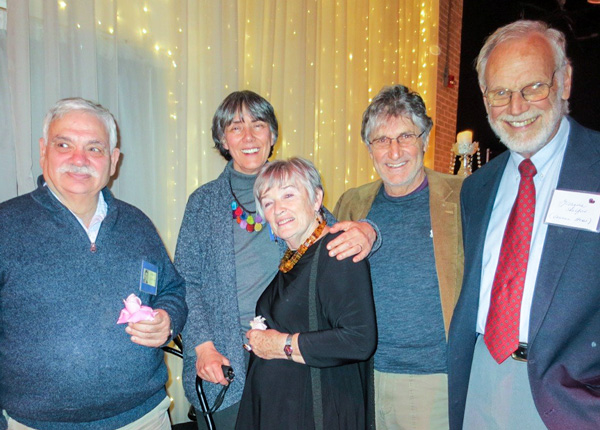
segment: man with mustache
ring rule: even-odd
[[[490,125],[509,150],[496,158],[465,180],[461,194],[465,263],[463,286],[450,327],[448,356],[450,429],[520,428],[535,429],[597,429],[600,422],[600,279],[598,269],[600,257],[600,237],[595,229],[600,219],[593,206],[600,203],[600,133],[584,128],[567,115],[572,81],[572,68],[566,54],[565,35],[541,22],[521,20],[500,28],[487,39],[477,59],[477,70]],[[570,205],[580,205],[591,221],[591,229],[565,209]],[[567,205],[554,205],[557,200]]]
[[[58,101],[45,117],[40,147],[40,162],[43,172],[35,191],[0,204],[0,410],[0,429],[18,430],[29,429],[171,429],[167,409],[171,403],[165,391],[167,372],[161,347],[182,329],[187,313],[184,282],[175,270],[151,221],[139,210],[115,198],[106,186],[115,172],[120,153],[117,147],[117,130],[115,120],[108,110],[87,100],[75,98]],[[132,293],[155,311],[152,319],[129,323],[124,327],[116,324],[124,301]]]

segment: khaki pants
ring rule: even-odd
[[[170,401],[169,397],[166,397],[161,403],[148,413],[134,422],[122,427],[117,430],[170,430],[171,426],[168,414],[168,409],[170,405]],[[36,430],[22,424],[9,417],[6,411],[2,411],[8,423],[8,430]]]
[[[412,375],[375,372],[375,404],[376,426],[378,430],[445,430],[449,429],[448,410],[447,374]]]

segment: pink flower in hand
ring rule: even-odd
[[[261,316],[256,316],[250,323],[251,329],[265,330],[267,329],[267,325],[265,323],[265,318]]]
[[[142,305],[141,299],[134,294],[130,294],[126,300],[123,300],[125,307],[121,312],[117,324],[122,324],[130,322],[135,323],[142,321],[152,321],[158,312],[153,310],[151,307]]]

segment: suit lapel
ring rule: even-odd
[[[529,334],[529,343],[533,343],[547,312],[572,249],[580,233],[578,230],[550,225],[548,228],[538,273],[531,310]],[[597,165],[600,161],[600,155],[598,147],[599,142],[593,140],[590,133],[584,128],[570,119],[571,127],[567,147],[562,165],[557,188],[562,189],[596,192],[600,192],[600,170]]]
[[[458,270],[457,265],[460,242],[458,227],[460,221],[458,205],[452,199],[453,194],[457,192],[447,183],[444,177],[426,168],[426,173],[429,184],[429,199],[431,226],[433,232],[433,241],[435,262],[445,329],[447,335],[453,310],[457,300],[456,293],[458,289],[456,283],[463,280],[457,278]]]

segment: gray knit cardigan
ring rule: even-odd
[[[195,347],[207,341],[212,341],[219,352],[229,359],[236,375],[228,391],[221,408],[225,408],[240,401],[245,381],[245,367],[242,332],[239,317],[237,294],[233,225],[230,206],[233,198],[230,188],[230,173],[227,166],[218,178],[200,187],[191,194],[187,203],[178,239],[175,255],[175,266],[186,281],[187,294],[186,299],[189,311],[187,321],[183,331],[184,358],[183,375],[183,385],[187,398],[197,410],[201,410],[195,388],[196,364]],[[204,383],[204,388],[211,406],[221,388],[218,384]],[[283,254],[285,243],[279,242]]]

